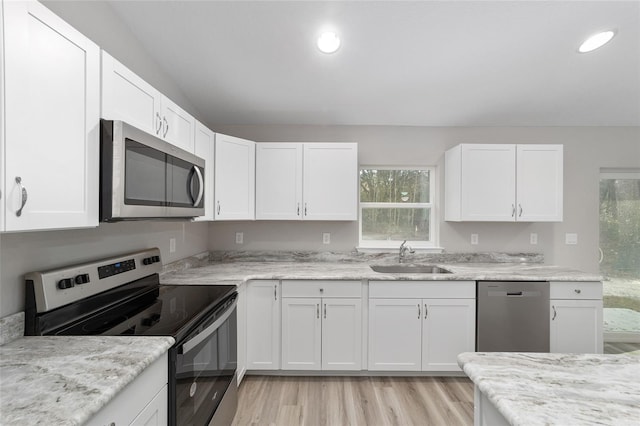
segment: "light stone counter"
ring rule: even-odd
[[[113,337],[87,336],[68,337],[64,336],[46,337],[26,337],[15,340],[0,347],[0,424],[25,426],[32,425],[80,425],[86,422],[147,367],[164,354],[175,343],[172,337],[123,336]]]
[[[539,264],[501,263],[431,263],[453,272],[449,274],[388,273],[379,273],[371,270],[368,263],[360,262],[337,262],[311,261],[307,262],[293,261],[233,261],[231,262],[213,262],[201,266],[162,274],[160,280],[164,284],[209,285],[219,284],[224,285],[238,285],[249,280],[363,280],[423,280],[427,281],[454,280],[542,281],[602,281],[601,276],[555,266],[548,266]]]
[[[621,355],[516,353],[463,353],[458,356],[458,363],[480,392],[497,410],[509,424],[533,426],[538,425],[638,425],[640,420],[640,352]],[[483,410],[476,406],[476,425],[480,424],[478,417]],[[500,424],[494,419],[489,424]],[[476,393],[476,404],[479,400]]]

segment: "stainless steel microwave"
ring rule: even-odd
[[[204,173],[205,160],[130,125],[122,121],[102,119],[101,124],[100,153],[100,220],[104,222],[149,219],[186,219],[204,215]]]

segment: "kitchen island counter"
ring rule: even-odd
[[[521,425],[637,425],[640,418],[640,352],[622,355],[527,353],[495,353],[463,353],[458,356],[458,363],[469,378],[474,382],[476,391],[474,416],[476,425],[498,425],[502,424]]]
[[[110,337],[92,336],[35,336],[20,338],[0,347],[0,425],[80,425],[85,423],[149,366],[166,352],[175,343],[172,337],[120,336]]]

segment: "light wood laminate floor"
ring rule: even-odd
[[[239,426],[250,425],[298,425],[319,426],[356,425],[377,426],[392,425],[449,426],[473,424],[473,384],[469,379],[461,377],[303,377],[245,376],[239,391],[239,405],[233,425]]]

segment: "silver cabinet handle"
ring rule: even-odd
[[[307,203],[304,203],[304,216],[307,216]]]
[[[21,206],[20,207],[16,212],[16,217],[20,217],[22,213],[22,211],[26,203],[28,198],[28,194],[26,188],[22,185],[21,180],[21,176],[20,178],[19,176],[15,178],[15,182],[20,186]]]
[[[576,289],[574,290],[576,294],[581,294],[581,289]]]
[[[416,305],[418,306],[418,319],[422,318],[421,317],[421,308],[420,304]]]
[[[556,316],[557,316],[557,312],[555,306],[552,306],[553,311],[553,315],[552,320],[555,320]]]
[[[159,134],[162,127],[162,119],[160,116],[158,112],[156,112],[156,132],[157,136]]]
[[[516,209],[516,208],[515,204],[512,204],[512,212],[511,217],[515,217]]]
[[[519,208],[519,217],[521,217],[523,212],[523,208],[522,208],[521,204],[518,204]]]
[[[300,216],[300,203],[297,203],[297,216]]]
[[[167,134],[169,129],[169,124],[166,118],[167,117],[163,117],[164,128],[163,137],[166,137]]]
[[[194,176],[198,175],[197,176],[199,181],[199,191],[197,196],[194,202],[193,201],[193,206],[196,207],[200,202],[201,201],[204,194],[204,182],[202,174],[198,166],[193,166],[194,172]]]
[[[320,305],[318,304],[316,304],[316,311],[317,319],[321,318],[320,317]]]
[[[217,214],[219,215],[221,210],[220,203],[221,202],[217,201]]]
[[[327,306],[325,302],[324,306],[324,310],[323,315],[325,320],[327,317]]]
[[[427,304],[425,304],[424,307],[424,319],[426,319],[428,315],[428,311]]]
[[[274,300],[278,301],[277,300],[277,286],[274,285]]]

